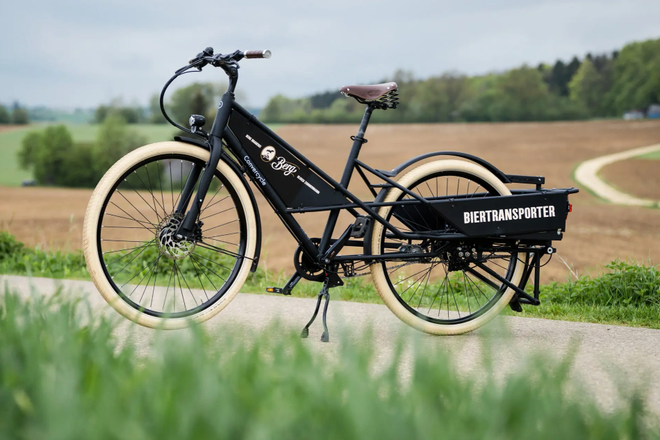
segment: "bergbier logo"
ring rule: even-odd
[[[298,171],[298,167],[286,161],[285,157],[279,156],[276,160],[271,163],[271,167],[275,170],[282,171],[285,176],[288,176]]]

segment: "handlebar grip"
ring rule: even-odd
[[[249,50],[244,52],[244,56],[249,59],[254,58],[263,58],[267,59],[271,57],[271,51],[269,50]]]

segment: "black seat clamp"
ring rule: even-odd
[[[354,141],[356,141],[356,140],[364,144],[368,143],[368,140],[364,138],[355,136],[350,136],[350,139]]]

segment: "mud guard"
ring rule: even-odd
[[[252,189],[245,178],[243,173],[235,162],[228,158],[224,153],[221,158],[237,175],[244,185],[249,195],[252,204],[254,208],[257,225],[257,232],[255,253],[250,270],[251,272],[255,272],[258,266],[260,255],[262,235],[260,215],[257,203]],[[173,140],[194,145],[204,149],[209,150],[209,146],[203,140],[180,136],[175,136]]]
[[[401,164],[391,171],[377,170],[390,178],[396,176],[405,169],[418,162],[431,157],[440,156],[453,156],[462,158],[477,163],[492,173],[501,181],[506,184],[511,183],[516,183],[542,185],[546,182],[544,176],[528,176],[512,175],[506,174],[487,161],[476,156],[467,153],[451,151],[439,151],[424,154],[413,158]]]

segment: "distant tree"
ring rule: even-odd
[[[94,122],[101,125],[108,115],[110,111],[110,106],[106,105],[101,105],[96,108],[96,109],[94,113]]]
[[[604,89],[603,78],[592,62],[592,58],[587,57],[583,62],[569,84],[570,96],[571,100],[583,106],[591,116],[595,116],[601,113],[603,99],[606,91]]]
[[[5,107],[1,105],[0,106],[0,124],[7,124],[11,122],[11,118],[9,113]]]
[[[37,154],[41,146],[43,134],[39,131],[31,131],[25,135],[22,141],[21,148],[18,152],[17,156],[19,165],[21,168],[26,170],[35,165],[37,158]]]
[[[149,114],[148,121],[153,124],[164,124],[167,122],[162,113],[160,107],[159,94],[153,94],[150,99],[149,104]]]
[[[114,99],[108,104],[103,104],[97,107],[94,114],[94,122],[101,125],[110,114],[119,114],[127,123],[132,124],[143,122],[145,119],[143,108],[136,104],[128,106],[123,104],[122,99]]]
[[[466,93],[468,86],[467,77],[458,74],[446,73],[439,77],[433,77],[426,80],[412,84],[408,83],[407,86],[414,86],[415,93],[406,109],[409,113],[406,119],[413,121],[426,122],[444,122],[451,121],[454,116],[466,97]]]
[[[125,107],[122,107],[117,110],[128,124],[136,124],[142,122],[144,119],[144,112],[142,108],[138,106],[129,106]]]
[[[561,60],[557,60],[550,71],[546,76],[546,82],[550,91],[560,96],[568,96],[567,83],[568,83],[567,76],[567,71],[566,66]]]
[[[97,136],[96,142],[93,147],[94,167],[97,172],[101,174],[103,173],[118,160],[126,154],[136,148],[147,143],[146,138],[134,130],[128,128],[125,120],[121,115],[111,113],[105,120],[99,129]]]
[[[188,86],[177,89],[172,95],[171,101],[169,107],[171,110],[171,117],[177,122],[184,126],[188,127],[188,119],[191,114],[199,114],[204,116],[208,121],[212,121],[216,114],[215,106],[220,98],[220,87],[212,83],[193,83]]]
[[[34,178],[41,184],[48,185],[56,185],[61,184],[61,179],[68,169],[66,161],[73,149],[73,140],[71,135],[66,126],[62,125],[50,126],[40,132],[34,132],[28,133],[22,142],[22,147],[18,154],[19,164],[25,169],[32,169]]]
[[[660,53],[660,39],[633,43],[626,45],[617,56],[613,64],[612,79],[612,86],[608,97],[610,102],[611,110],[619,114],[631,109],[646,109],[651,103],[660,103]]]
[[[29,123],[29,115],[27,110],[23,108],[19,107],[15,107],[13,110],[12,115],[12,123],[19,125],[24,125]]]
[[[489,112],[492,120],[499,121],[521,121],[542,119],[543,112],[549,93],[541,74],[535,69],[524,66],[517,69],[513,69],[500,76],[495,85],[495,101],[491,107]]]
[[[58,180],[58,185],[69,187],[82,187],[93,188],[98,182],[104,173],[100,171],[93,166],[95,162],[93,144],[89,143],[75,143],[64,161],[64,171]]]
[[[341,93],[337,90],[335,91],[327,91],[322,93],[318,93],[310,96],[311,105],[313,109],[322,109],[330,107],[334,101],[342,97]]]
[[[268,103],[260,114],[260,118],[264,121],[269,122],[303,122],[310,116],[312,109],[309,98],[299,99],[290,99],[281,95],[277,95],[270,99]],[[339,101],[335,101],[331,108]]]
[[[574,56],[571,61],[566,67],[566,85],[569,83],[573,76],[577,71],[579,68],[581,64],[580,60],[575,56]]]

